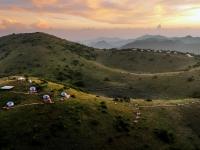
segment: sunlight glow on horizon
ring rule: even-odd
[[[196,30],[200,29],[200,0],[176,0],[172,1],[164,0],[153,0],[144,2],[139,0],[125,0],[121,1],[117,0],[25,0],[0,0],[0,32],[4,31],[8,31],[35,30],[57,30],[78,29],[76,30],[85,29],[142,29],[156,29],[158,25],[161,25],[163,30],[166,29],[196,29]]]

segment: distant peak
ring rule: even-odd
[[[187,38],[194,38],[190,35],[186,35],[188,36],[184,36]]]

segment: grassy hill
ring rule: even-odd
[[[104,97],[98,97],[94,95],[84,93],[60,84],[38,79],[38,78],[28,77],[33,81],[33,85],[38,87],[39,93],[33,95],[27,94],[31,83],[18,81],[14,77],[0,79],[0,86],[7,85],[12,85],[16,87],[10,91],[0,91],[1,96],[0,107],[4,106],[5,102],[9,100],[14,101],[16,105],[13,109],[5,110],[0,109],[0,149],[4,150],[9,149],[21,150],[32,149],[46,149],[50,150],[57,149],[67,149],[72,150],[85,149],[115,149],[119,150],[124,149],[130,150],[135,149],[155,149],[159,147],[161,149],[172,149],[191,150],[200,148],[199,140],[200,132],[198,125],[200,121],[198,116],[200,109],[200,104],[198,99],[172,100],[167,101],[159,100],[148,101],[140,100],[132,100],[128,102],[113,101],[112,99]],[[60,92],[64,90],[75,96],[64,102],[60,102]],[[42,104],[42,95],[49,93],[55,103],[53,104]],[[141,112],[140,118],[136,119],[137,112]],[[136,124],[134,120],[139,120]],[[35,105],[36,102],[40,104]]]
[[[124,50],[117,50],[113,49],[115,50],[107,50],[103,52],[101,50],[98,54],[97,61],[103,64],[112,68],[116,68],[124,70],[131,72],[146,73],[170,72],[182,70],[185,70],[199,62],[199,58],[197,57],[198,56],[189,58],[186,54],[177,52],[173,52],[169,53],[164,51],[144,50],[139,49],[135,50],[130,49]]]
[[[128,50],[99,50],[78,44],[43,33],[31,33],[27,34],[15,34],[6,36],[0,38],[0,76],[21,75],[35,76],[57,82],[92,93],[106,96],[115,97],[151,98],[163,98],[167,99],[174,98],[178,98],[199,97],[200,95],[199,91],[200,85],[199,56],[189,57],[182,53],[172,54],[168,54],[164,52],[159,53],[157,52],[137,50],[138,51]]]

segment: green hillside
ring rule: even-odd
[[[200,85],[199,56],[189,57],[182,53],[172,54],[166,54],[166,52],[157,53],[153,52],[146,52],[139,50],[135,51],[129,50],[100,50],[91,48],[43,33],[31,33],[27,34],[15,34],[3,37],[0,38],[0,76],[17,75],[22,75],[35,76],[57,82],[92,93],[112,97],[154,98],[156,99],[163,98],[167,99],[174,98],[178,98],[199,97],[200,95],[199,91]]]
[[[117,68],[128,71],[132,72],[143,73],[149,73],[170,72],[183,70],[186,70],[200,61],[198,57],[192,57],[190,58],[183,53],[173,52],[175,53],[168,53],[163,51],[143,50],[138,49],[136,50],[126,49],[128,50],[117,50],[113,49],[115,50],[107,50],[103,52],[99,52],[98,54],[97,61],[103,64],[112,68]]]
[[[9,85],[15,86],[13,90],[7,91],[0,91],[1,97],[0,106],[2,107],[9,100],[14,101],[16,105],[13,109],[7,110],[0,109],[0,149],[4,150],[11,149],[19,150],[36,149],[52,150],[55,149],[63,150],[67,148],[68,150],[91,149],[101,150],[102,149],[131,150],[136,149],[140,150],[145,149],[168,149],[194,150],[200,148],[199,140],[200,132],[198,125],[200,121],[198,114],[200,110],[200,103],[198,99],[172,100],[166,101],[160,100],[146,101],[133,99],[128,102],[122,102],[104,97],[99,97],[81,92],[60,84],[38,79],[38,78],[28,77],[33,81],[32,85],[38,86],[38,94],[29,95],[28,92],[30,85],[27,81],[16,81],[17,77],[0,78],[0,86]],[[49,93],[55,104],[43,104],[41,99],[42,95]],[[63,90],[74,96],[64,102],[60,102],[60,92]],[[138,111],[140,113],[139,118],[136,119]]]

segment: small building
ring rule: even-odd
[[[49,95],[43,95],[43,101],[46,103],[52,103],[52,101]]]
[[[31,86],[33,87],[30,87],[30,93],[37,93],[37,88],[35,86]]]
[[[14,86],[4,86],[0,88],[2,90],[10,90],[14,88]]]

